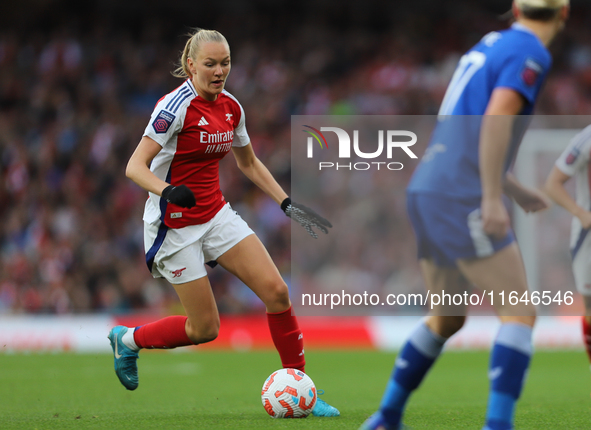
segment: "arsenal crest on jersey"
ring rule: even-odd
[[[229,113],[226,113],[226,121],[230,123],[233,127],[234,123],[233,115]]]

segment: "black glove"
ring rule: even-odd
[[[294,202],[288,197],[281,203],[281,207],[285,214],[296,221],[305,228],[308,233],[314,238],[318,238],[317,234],[311,228],[315,227],[327,235],[328,233],[327,227],[332,227],[332,224],[327,220],[319,215],[313,210],[303,205]]]
[[[177,186],[169,185],[162,192],[162,197],[170,203],[186,208],[191,208],[195,206],[196,202],[195,197],[192,191],[185,185],[181,185]]]

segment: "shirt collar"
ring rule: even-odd
[[[198,94],[190,78],[188,78],[187,81],[186,81],[189,87],[192,91],[195,96],[199,95]]]

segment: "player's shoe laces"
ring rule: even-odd
[[[114,365],[115,371],[121,383],[129,390],[135,390],[138,386],[138,373],[137,366],[138,352],[134,351],[122,343],[122,337],[128,330],[128,328],[123,326],[115,326],[109,333],[108,337],[112,346],[114,355]]]
[[[313,415],[319,417],[333,417],[340,416],[340,413],[338,409],[330,405],[323,400],[318,397],[316,403],[312,412]],[[324,390],[318,390],[318,395],[324,394]]]
[[[378,411],[368,418],[362,425],[358,430],[410,430],[410,428],[401,423],[398,427],[389,427],[385,422],[380,412]]]

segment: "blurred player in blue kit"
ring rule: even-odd
[[[583,298],[585,307],[585,314],[582,318],[582,324],[583,340],[588,357],[591,363],[591,235],[588,234],[591,226],[591,125],[587,127],[575,136],[557,160],[546,181],[545,188],[547,194],[557,203],[573,215],[570,243],[573,273],[577,289]],[[564,185],[571,177],[575,177],[576,187],[576,200],[572,198]]]
[[[438,122],[426,151],[407,188],[407,210],[416,235],[421,269],[427,288],[431,293],[462,293],[472,284],[482,291],[491,292],[498,298],[500,292],[517,292],[519,296],[528,291],[522,258],[510,226],[510,217],[503,201],[504,193],[529,213],[546,208],[548,204],[541,192],[523,187],[508,171],[527,126],[527,115],[531,114],[538,94],[551,65],[551,57],[547,47],[564,26],[569,12],[569,0],[514,0],[512,10],[515,20],[510,29],[489,33],[461,58],[441,104]],[[467,305],[456,306],[439,306],[415,328],[399,353],[379,409],[360,428],[366,430],[396,430],[402,428],[402,416],[411,393],[417,388],[441,352],[446,341],[464,325]],[[489,378],[490,387],[484,430],[506,430],[514,428],[515,405],[520,395],[532,352],[532,329],[536,319],[534,306],[527,302],[512,306],[497,299],[492,302],[502,323],[491,350]]]

